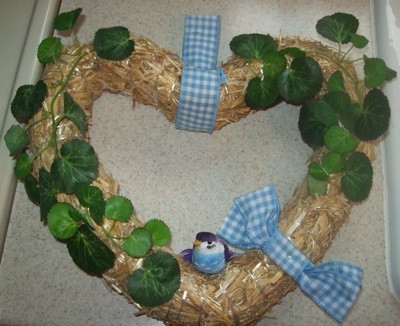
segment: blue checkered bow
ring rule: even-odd
[[[355,301],[358,293],[362,286],[361,282],[363,271],[361,267],[342,262],[327,262],[315,266],[278,228],[279,204],[274,186],[271,184],[265,187],[235,199],[234,204],[218,232],[219,236],[233,245],[247,249],[260,249],[274,261],[286,273],[293,278],[303,292],[313,299],[321,308],[337,321],[341,323]]]
[[[185,21],[185,25],[183,45],[182,58],[184,65],[182,72],[180,95],[177,116],[175,124],[176,128],[191,131],[204,132],[213,133],[215,121],[220,95],[220,85],[227,79],[222,69],[217,67],[217,56],[219,43],[220,23],[220,16],[203,16],[187,15]]]

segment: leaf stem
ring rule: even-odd
[[[343,65],[343,60],[340,60],[340,61],[333,57],[323,52],[317,51],[311,51],[307,53],[318,55],[322,56],[329,60],[333,63],[337,65],[337,66],[348,78],[352,83],[353,94],[354,93],[356,97],[355,101],[358,103],[362,103],[362,95],[360,92],[359,88],[355,86],[359,85],[360,81],[357,77],[350,73]]]
[[[56,120],[55,113],[55,104],[60,95],[63,93],[72,77],[73,74],[75,69],[78,65],[81,60],[84,56],[84,53],[80,53],[80,54],[75,61],[72,66],[64,80],[61,81],[60,86],[60,87],[53,96],[51,102],[50,107],[50,111],[52,122],[51,142],[53,143],[54,149],[55,157],[59,157],[59,151],[56,131],[57,133],[57,126],[58,124]]]
[[[342,62],[345,58],[350,52],[354,47],[354,45],[352,45],[341,58],[341,60]]]

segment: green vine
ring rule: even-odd
[[[337,44],[337,55],[332,55],[328,52],[316,50],[305,53],[300,49],[290,48],[278,51],[275,40],[268,35],[254,34],[245,34],[234,37],[229,45],[234,53],[247,59],[256,60],[261,64],[263,73],[261,77],[257,75],[249,81],[246,91],[245,101],[253,109],[265,109],[277,103],[282,99],[288,102],[301,105],[299,120],[299,128],[303,140],[314,149],[324,146],[329,150],[318,162],[312,162],[309,167],[308,183],[310,195],[326,195],[329,179],[340,177],[342,191],[348,199],[358,202],[367,198],[372,184],[372,169],[370,160],[365,154],[355,151],[360,141],[372,141],[383,135],[388,127],[390,116],[390,108],[387,99],[381,90],[376,88],[396,77],[396,72],[386,66],[383,59],[363,57],[348,62],[348,57],[354,48],[363,49],[368,43],[368,39],[357,33],[359,22],[352,14],[337,13],[324,17],[317,22],[316,29],[319,34]],[[322,83],[322,75],[318,63],[306,55],[325,57],[337,70],[328,80],[326,94],[318,99],[313,98],[319,93]],[[360,60],[364,61],[364,81],[360,80],[352,69],[348,69],[349,65]],[[286,57],[292,57],[291,64],[286,66],[282,60]],[[346,89],[343,74],[349,82],[346,86],[354,98],[352,100]],[[348,43],[352,44],[343,54],[343,48]],[[362,84],[369,90],[365,96],[362,88]]]
[[[82,10],[78,9],[60,14],[54,20],[54,30],[69,32],[75,48],[72,52],[63,50],[61,39],[53,36],[45,39],[39,44],[37,54],[39,61],[44,64],[52,64],[50,70],[61,76],[50,85],[46,85],[41,79],[36,85],[25,85],[20,87],[11,105],[11,110],[15,118],[24,125],[14,125],[6,132],[5,141],[10,153],[16,160],[15,173],[18,178],[25,182],[25,188],[29,198],[40,207],[41,220],[47,224],[52,235],[67,245],[68,251],[76,265],[89,274],[100,275],[114,266],[115,254],[95,233],[100,233],[117,248],[134,258],[144,258],[143,266],[147,265],[147,260],[151,261],[151,268],[137,270],[130,277],[129,288],[145,289],[150,297],[142,299],[135,293],[131,294],[139,303],[151,306],[169,301],[179,287],[180,271],[176,259],[168,253],[157,252],[157,248],[166,245],[170,240],[170,230],[165,223],[157,219],[150,220],[143,228],[135,228],[128,237],[116,237],[113,230],[117,223],[126,223],[134,213],[133,205],[129,199],[119,196],[115,196],[105,200],[102,191],[92,184],[98,174],[98,159],[92,146],[83,139],[72,139],[61,144],[56,136],[62,120],[68,119],[76,126],[84,139],[87,127],[87,117],[81,107],[66,90],[72,79],[76,69],[89,52],[95,51],[98,57],[109,60],[121,60],[131,55],[134,50],[134,41],[129,39],[131,33],[124,27],[118,26],[96,31],[93,51],[82,48],[77,37],[76,24]],[[48,121],[51,129],[49,141],[36,150],[29,148],[28,135],[30,128],[36,125]],[[49,171],[40,168],[38,179],[32,174],[33,164],[41,155],[52,147],[54,153],[54,160]],[[77,208],[66,202],[58,202],[56,196],[61,193],[75,195],[81,207]],[[153,273],[145,274],[158,266],[169,270],[170,277],[161,279]],[[53,90],[49,98],[50,104],[46,111],[42,104],[48,94],[48,89]],[[56,112],[59,98],[63,97],[63,113]],[[111,227],[108,231],[104,226],[104,219],[112,220]],[[65,73],[66,61],[62,56],[70,57],[71,65]],[[145,284],[142,278],[135,277],[139,272],[147,275]],[[161,286],[164,291],[158,291]]]
[[[142,267],[133,272],[127,279],[128,292],[136,302],[145,306],[155,306],[169,301],[180,286],[180,271],[178,262],[172,255],[158,250],[171,240],[170,228],[162,220],[152,219],[142,227],[133,229],[127,237],[115,236],[114,227],[120,223],[127,223],[135,212],[129,199],[117,195],[106,200],[101,190],[93,184],[98,174],[98,159],[92,146],[84,140],[87,127],[87,117],[80,106],[66,90],[73,77],[76,68],[90,51],[95,51],[98,57],[108,60],[121,60],[131,56],[135,44],[126,28],[119,26],[100,29],[95,34],[92,50],[83,50],[77,37],[76,24],[83,9],[79,8],[56,16],[54,23],[55,30],[70,32],[76,53],[66,53],[59,38],[52,36],[39,43],[37,55],[40,62],[48,64],[61,76],[50,86],[40,80],[34,85],[24,85],[19,88],[11,104],[11,112],[20,124],[11,126],[4,138],[11,155],[16,159],[15,175],[24,182],[27,194],[31,201],[40,206],[41,221],[47,224],[52,235],[65,243],[74,262],[87,273],[100,275],[114,266],[115,254],[96,234],[101,234],[117,248],[132,257],[142,259]],[[234,37],[230,43],[230,48],[235,54],[247,59],[249,68],[254,75],[249,81],[245,96],[246,103],[253,109],[265,109],[283,100],[300,105],[299,127],[302,138],[311,148],[326,147],[328,152],[319,161],[310,163],[308,180],[310,194],[322,195],[326,193],[328,179],[341,177],[342,190],[348,199],[359,202],[368,196],[372,183],[372,166],[367,156],[356,149],[360,141],[370,141],[382,136],[387,129],[390,116],[390,108],[384,93],[377,88],[383,83],[396,77],[396,72],[387,67],[381,59],[363,56],[365,80],[361,81],[346,68],[352,48],[364,48],[369,42],[364,36],[356,34],[359,21],[350,14],[337,13],[323,18],[317,22],[317,30],[319,34],[338,44],[338,57],[319,52],[306,53],[297,47],[279,49],[277,42],[270,35],[254,34],[245,34]],[[51,127],[50,140],[38,149],[29,148],[29,130],[36,125],[49,120]],[[312,55],[324,56],[338,69],[327,81],[327,93],[320,98],[315,99],[322,86],[322,71]],[[63,119],[69,119],[78,129],[83,137],[59,143],[57,133]],[[43,152],[53,148],[54,160],[49,171],[43,168],[39,169],[37,178],[32,172],[34,163]],[[80,205],[79,209],[66,202],[58,202],[56,196],[61,193],[75,196]],[[352,100],[346,90],[343,74],[350,80],[356,98]],[[73,57],[72,65],[65,74],[62,68],[66,63],[62,55]],[[50,89],[55,93],[50,96],[50,106],[47,111],[42,105]],[[56,103],[63,96],[63,113],[57,116]],[[250,64],[255,60],[262,66],[261,73],[253,71]],[[360,89],[361,82],[369,90],[365,97]],[[109,230],[104,225],[105,219],[112,221]],[[351,42],[350,47],[343,53],[343,46]]]

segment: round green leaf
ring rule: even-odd
[[[351,200],[355,202],[359,202],[367,198],[371,189],[372,185],[373,173],[373,169],[371,163],[369,159],[364,153],[360,152],[353,152],[349,157],[346,163],[345,168],[344,174],[341,180],[341,184],[342,190],[346,197]]]
[[[15,175],[21,180],[26,178],[29,174],[32,168],[32,162],[30,157],[25,153],[21,153],[23,154],[19,155],[16,161],[16,164],[14,168]]]
[[[86,115],[79,105],[79,104],[74,101],[72,97],[69,93],[65,92],[64,95],[64,108],[63,106],[65,117],[71,121],[77,126],[83,137],[85,137],[87,124],[86,126]]]
[[[131,256],[136,258],[143,257],[147,254],[150,249],[152,245],[152,238],[150,232],[144,228],[137,228],[133,230],[130,236],[124,240],[123,245],[124,250]]]
[[[261,59],[269,52],[276,51],[277,47],[276,41],[269,35],[259,34],[256,33],[252,34],[244,34],[236,36],[232,39],[229,45],[232,52],[241,57],[246,58],[257,58]]]
[[[25,178],[24,183],[25,190],[26,192],[28,197],[34,204],[38,205],[40,200],[39,185],[39,184],[36,178],[31,174],[30,174]]]
[[[323,196],[321,195],[326,195],[327,191],[327,185],[325,181],[316,179],[312,175],[308,175],[307,180],[309,193],[314,196],[318,195]]]
[[[350,33],[351,37],[351,42],[355,47],[360,49],[363,48],[368,45],[369,42],[367,38],[361,35],[353,33]]]
[[[142,269],[138,269],[128,277],[128,291],[134,301],[141,305],[148,307],[158,306],[171,300],[174,294],[180,288],[180,271],[178,261],[170,254],[162,252],[157,252],[147,256],[144,260]]]
[[[71,204],[67,203],[56,203],[51,209],[48,214],[47,219],[48,224],[51,234],[55,237],[59,239],[67,239],[72,237],[76,233],[78,228],[78,224],[75,219],[71,217],[70,213],[75,210]]]
[[[358,19],[351,14],[341,13],[335,13],[335,14],[323,17],[322,19],[318,20],[316,27],[317,32],[324,37],[334,42],[338,42],[344,44],[351,42],[351,33],[356,33],[359,25]]]
[[[41,221],[45,221],[47,219],[47,215],[50,210],[57,201],[56,199],[56,195],[58,191],[58,185],[56,181],[53,177],[48,171],[43,168],[39,169],[39,203],[40,209]]]
[[[299,58],[294,58],[291,64],[290,69],[282,73],[278,78],[278,86],[280,94],[283,98],[290,102],[297,103],[313,98],[319,91],[322,85],[322,73],[318,64],[314,59],[307,57],[297,57]]]
[[[119,26],[115,26],[117,27],[103,28],[98,30],[95,34],[93,46],[98,56],[101,58],[109,60],[121,60],[126,58],[130,56],[134,50],[134,41],[129,39],[130,35],[129,30],[125,27]]]
[[[263,58],[263,72],[264,76],[269,76],[267,77],[275,78],[279,76],[284,70],[285,72],[287,62],[285,57],[281,54],[275,51],[266,54]]]
[[[329,92],[340,91],[345,91],[344,80],[342,73],[338,70],[332,74],[329,78],[327,83],[327,87]]]
[[[309,171],[310,173],[315,179],[320,180],[325,180],[327,179],[329,175],[327,173],[318,162],[312,162],[309,167]]]
[[[339,117],[338,113],[336,112],[335,112],[334,108],[327,103],[327,102],[322,99],[322,100],[318,101],[317,105],[315,109],[315,115],[316,119],[320,121],[322,123],[329,126],[336,124],[337,124]]]
[[[248,85],[246,90],[245,101],[247,105],[254,109],[261,109],[274,104],[277,99],[279,95],[276,79],[273,79],[265,76],[263,80],[258,77],[251,79]]]
[[[170,229],[169,228],[162,220],[157,219],[153,219],[148,221],[145,225],[145,229],[149,231],[151,235],[153,243],[157,246],[162,246],[166,245],[169,241],[171,237]]]
[[[71,141],[64,143],[60,151],[60,157],[56,158],[51,167],[51,173],[54,178],[60,182],[60,189],[66,193],[73,193],[77,185],[81,183],[90,183],[97,177],[98,171],[98,160],[93,148],[90,144],[83,140],[71,140]]]
[[[42,104],[45,98],[47,91],[47,86],[43,81],[39,80],[35,85],[24,85],[19,87],[13,100],[11,104],[11,111],[16,120],[24,122],[32,118]]]
[[[44,64],[54,62],[60,57],[62,50],[62,46],[61,39],[57,37],[52,36],[45,39],[40,43],[38,48],[37,55],[38,58],[40,62]]]
[[[70,255],[77,266],[89,274],[101,275],[106,271],[114,266],[115,255],[89,228],[87,225],[81,225],[75,235],[67,241],[67,247]]]
[[[75,194],[79,201],[82,206],[89,208],[89,211],[92,218],[98,225],[101,225],[103,217],[105,214],[105,208],[106,204],[104,199],[103,194],[99,188],[95,186],[92,186],[88,184],[80,184],[76,189]]]
[[[349,94],[343,91],[331,91],[326,94],[322,97],[322,101],[326,103],[328,105],[337,113],[341,114],[345,112],[349,111],[349,107],[352,105],[351,100]]]
[[[286,55],[293,58],[300,57],[305,57],[306,55],[306,53],[300,49],[296,47],[287,47],[289,48],[285,48],[277,52],[282,55]]]
[[[7,147],[10,152],[10,156],[14,156],[22,151],[26,145],[28,140],[28,135],[26,131],[19,125],[12,125],[5,134],[4,139]]]
[[[358,146],[358,141],[355,137],[342,127],[336,125],[329,128],[324,137],[324,141],[327,147],[332,151],[339,153],[347,153],[353,151]]]
[[[385,133],[388,128],[391,113],[389,103],[387,98],[382,91],[377,89],[372,89],[366,96],[363,103],[363,110],[360,111],[354,123],[354,133],[359,139],[368,141],[373,140],[379,137]]]
[[[62,31],[65,31],[73,28],[76,22],[82,11],[82,8],[78,8],[76,9],[68,12],[60,13],[54,20],[54,29]]]
[[[307,102],[301,107],[299,116],[299,120],[298,124],[302,139],[307,144],[312,148],[316,148],[320,147],[324,145],[324,136],[329,127],[316,118],[316,114],[315,113],[318,101],[313,99]]]
[[[113,197],[112,197],[106,201],[105,214],[106,218],[114,220],[122,221],[123,222],[129,220],[129,219],[133,213],[133,207],[132,202],[128,199],[121,196],[115,196]]]
[[[322,159],[322,168],[327,172],[330,174],[334,174],[339,172],[344,168],[346,160],[346,158],[344,154],[342,154],[334,152],[328,152]]]
[[[382,59],[378,58],[369,58],[364,55],[364,83],[367,88],[374,88],[379,86],[386,80],[387,72],[387,68],[385,63]]]
[[[387,72],[385,80],[388,81],[389,81],[397,77],[397,72],[394,70],[388,67],[387,68]]]

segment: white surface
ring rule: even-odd
[[[25,84],[33,84],[39,77],[43,68],[36,58],[36,51],[38,43],[51,32],[53,16],[57,13],[60,0],[0,0],[0,67],[1,71],[0,86],[0,197],[0,260],[2,254],[5,237],[9,220],[9,216],[14,196],[16,179],[13,174],[14,161],[9,156],[9,152],[4,141],[4,135],[11,125],[17,124],[10,111],[10,104],[18,87]]]
[[[391,104],[392,113],[389,132],[383,146],[383,164],[384,174],[385,196],[384,210],[385,214],[386,248],[386,259],[389,284],[391,291],[396,299],[400,302],[400,191],[400,146],[399,142],[400,138],[400,0],[381,0],[375,2],[376,31],[378,50],[378,55],[385,60],[387,65],[398,72],[398,77],[389,83],[384,88],[384,92],[388,97]]]

